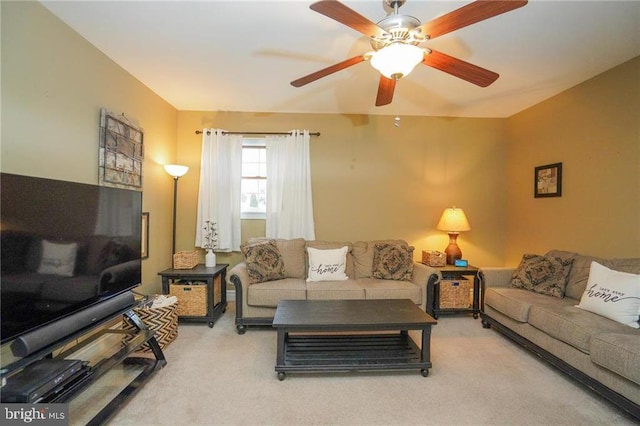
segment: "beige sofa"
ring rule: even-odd
[[[599,259],[570,252],[554,250],[544,255],[572,261],[563,298],[538,293],[525,289],[513,288],[510,284],[515,268],[482,268],[480,274],[482,287],[481,314],[483,326],[495,328],[601,395],[640,420],[640,330],[605,317],[576,307],[580,302],[589,278],[591,262],[595,261],[613,270],[640,274],[640,259]]]
[[[412,262],[413,268],[410,280],[377,279],[372,276],[372,272],[376,243],[400,244],[409,247],[405,241],[393,240],[362,242],[339,242],[307,241],[303,239],[279,240],[274,241],[284,263],[285,278],[251,284],[246,262],[242,262],[233,267],[227,275],[228,283],[235,287],[236,310],[236,326],[238,334],[244,334],[248,325],[271,325],[279,300],[378,299],[409,299],[424,309],[426,305],[426,289],[428,280],[438,281],[440,276],[436,270],[423,264]],[[346,274],[349,279],[338,281],[307,281],[309,273],[307,248],[323,249],[335,249],[348,246],[346,257]],[[251,240],[246,244],[252,244],[260,240]]]

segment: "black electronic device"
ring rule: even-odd
[[[91,323],[96,314],[87,313],[89,323],[75,324],[74,316],[86,309],[95,307],[139,285],[141,281],[141,236],[142,192],[125,189],[3,173],[0,173],[0,260],[1,302],[0,337],[3,344],[51,325],[57,333],[39,333],[38,339],[26,341],[28,350],[18,350],[19,356],[34,352],[31,348],[48,346],[63,337],[67,330],[70,334]],[[57,322],[66,319],[66,326],[56,326]],[[99,315],[113,313],[98,308]],[[25,346],[23,342],[18,342],[16,347]]]
[[[62,386],[69,381],[74,379],[86,372],[82,361],[78,360],[54,359],[43,359],[28,366],[16,374],[8,378],[6,383],[0,391],[2,403],[35,403],[46,397],[49,393]]]
[[[52,343],[108,317],[114,313],[119,311],[123,311],[134,306],[135,300],[132,292],[126,292],[113,297],[101,303],[94,305],[50,323],[28,333],[23,334],[11,342],[10,347],[13,355],[19,357],[25,357],[47,346]]]

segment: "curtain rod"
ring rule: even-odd
[[[223,135],[291,135],[291,132],[238,132],[222,131]],[[309,132],[309,136],[320,136],[320,132]],[[203,133],[201,130],[196,130],[194,133],[199,135]],[[210,131],[207,131],[207,135],[210,135]]]

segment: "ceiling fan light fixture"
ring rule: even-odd
[[[372,66],[387,78],[394,79],[398,79],[407,76],[413,69],[417,65],[423,61],[424,55],[424,51],[415,45],[402,43],[392,43],[374,53],[370,61]]]

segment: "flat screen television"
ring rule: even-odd
[[[141,229],[142,193],[138,191],[10,174],[0,172],[0,236],[1,344],[111,299],[141,284]]]

